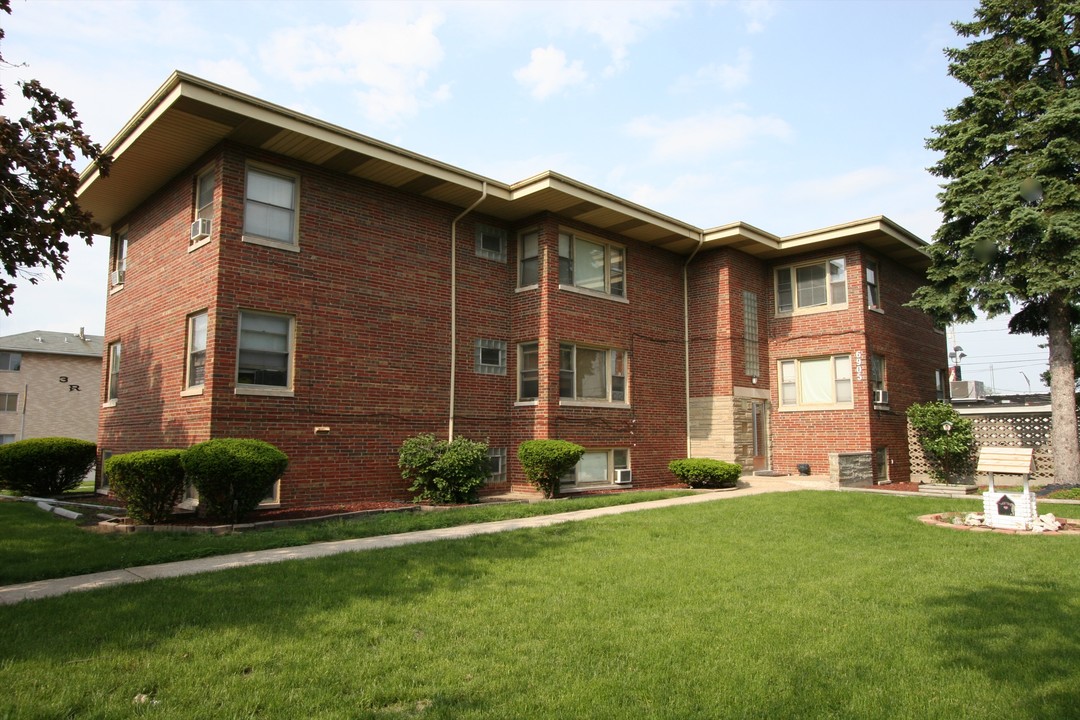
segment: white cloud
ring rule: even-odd
[[[662,162],[698,159],[712,154],[732,152],[761,139],[786,140],[792,136],[791,127],[782,119],[768,115],[754,116],[746,112],[744,105],[735,105],[730,108],[674,120],[661,120],[654,117],[636,118],[626,125],[625,130],[632,137],[643,139],[652,142],[651,159]]]
[[[746,30],[748,33],[753,34],[763,31],[765,27],[765,23],[775,15],[776,9],[772,0],[740,0],[739,7],[747,19]]]
[[[643,35],[664,20],[674,17],[681,3],[668,1],[654,2],[614,2],[606,1],[565,3],[558,5],[563,11],[561,18],[571,29],[580,30],[596,36],[610,53],[611,62],[604,70],[604,75],[611,75],[624,69],[628,64],[629,47],[640,40]]]
[[[580,60],[568,63],[564,52],[552,46],[544,48],[536,48],[532,50],[529,64],[515,71],[513,76],[522,86],[526,87],[534,98],[542,100],[569,87],[584,83],[587,77]]]
[[[711,63],[699,68],[691,75],[683,75],[672,85],[672,92],[679,93],[694,92],[702,88],[717,86],[726,91],[734,91],[748,84],[750,76],[751,52],[744,48],[738,51],[735,64],[725,64]]]
[[[442,63],[444,52],[436,31],[443,19],[437,13],[427,12],[412,21],[390,18],[356,22],[337,27],[323,26],[294,27],[275,32],[261,54],[267,73],[272,76],[282,75],[296,85],[302,87],[320,84],[358,84],[363,87],[355,93],[367,118],[379,123],[392,124],[416,114],[421,108],[448,98],[448,89],[444,85],[430,93],[426,88],[430,72]]]

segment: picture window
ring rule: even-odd
[[[786,360],[779,362],[780,388],[780,409],[828,409],[834,407],[851,407],[852,399],[851,355],[836,355],[838,356]]]
[[[779,268],[775,272],[776,312],[781,313],[796,313],[800,311],[815,311],[825,309],[840,309],[847,306],[847,285],[846,262],[842,257],[799,265]]]
[[[567,233],[559,233],[559,281],[561,286],[568,286],[619,297],[625,297],[625,251],[622,247],[580,237]]]

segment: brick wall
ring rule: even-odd
[[[935,371],[944,369],[947,364],[947,343],[943,333],[935,330],[929,318],[920,311],[904,306],[924,280],[921,276],[888,260],[865,251],[862,257],[869,257],[878,263],[882,312],[866,311],[867,356],[877,354],[886,358],[886,385],[890,400],[887,408],[874,407],[870,413],[871,450],[877,451],[886,447],[889,461],[888,479],[894,482],[907,482],[912,478],[907,431],[906,410],[911,404],[935,401]],[[860,307],[865,307],[865,283],[859,282]]]
[[[226,144],[162,189],[124,223],[129,227],[128,269],[124,287],[110,293],[105,343],[122,341],[121,378],[116,406],[103,408],[101,447],[115,453],[152,447],[185,446],[210,437],[257,437],[279,446],[292,459],[279,489],[281,503],[408,497],[396,465],[398,447],[407,436],[427,431],[446,438],[449,423],[451,222],[461,209],[267,154]],[[681,263],[676,255],[549,215],[512,226],[484,214],[482,205],[457,224],[458,304],[455,433],[507,449],[508,481],[500,488],[527,487],[515,457],[517,444],[532,437],[556,437],[578,442],[590,449],[628,448],[637,487],[670,484],[667,461],[685,455],[682,346]],[[238,323],[241,311],[282,314],[294,321],[292,396],[236,393]],[[299,175],[299,253],[242,240],[245,168],[250,160]],[[561,407],[558,401],[558,347],[566,341],[629,351],[629,408]],[[626,246],[628,304],[558,289],[557,246],[560,227]],[[195,175],[210,163],[217,169],[216,216],[210,243],[188,252]],[[202,394],[183,394],[187,317],[203,309],[209,312],[206,379]],[[540,340],[542,352],[541,401],[533,405],[516,405],[517,343]],[[517,232],[539,226],[545,259],[541,287],[517,291]],[[476,339],[501,340],[508,344],[505,375],[478,374],[473,368]],[[507,262],[476,256],[475,233],[478,222],[507,231]]]
[[[215,152],[160,189],[114,229],[128,228],[127,267],[123,285],[111,289],[107,300],[105,332],[106,361],[101,363],[99,449],[115,454],[151,448],[186,447],[210,437],[210,393],[183,397],[188,314],[204,310],[209,311],[207,376],[211,377],[220,363],[214,352],[217,268],[219,251],[218,228],[214,228],[214,241],[189,252],[189,227],[194,217],[194,174],[210,166],[221,166],[220,152]],[[107,403],[109,345],[122,343],[116,403]],[[101,268],[101,283],[107,283],[108,267]]]
[[[770,298],[770,349],[773,367],[781,359],[850,354],[852,361],[853,410],[778,411],[773,417],[774,469],[794,473],[796,464],[808,463],[815,474],[828,468],[828,452],[887,451],[889,479],[902,483],[910,477],[904,412],[910,404],[934,399],[934,370],[945,366],[945,337],[934,330],[930,319],[921,312],[903,306],[921,282],[921,276],[857,245],[791,260],[795,262],[843,256],[847,267],[847,309],[790,317],[776,317],[774,300]],[[889,406],[873,406],[871,387],[871,356],[876,354],[886,357],[886,386],[890,396]],[[867,308],[864,258],[877,260],[881,301],[880,312]],[[772,396],[778,401],[777,389]]]

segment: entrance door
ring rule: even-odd
[[[751,400],[752,412],[753,450],[753,471],[765,470],[769,469],[767,419],[767,409],[766,402],[761,400]]]

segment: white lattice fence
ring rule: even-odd
[[[1017,412],[1008,414],[963,414],[972,421],[976,447],[1034,447],[1034,471],[1031,477],[1032,484],[1043,485],[1053,481],[1051,449],[1051,416],[1048,412],[1028,413]],[[930,480],[930,467],[909,423],[908,434],[912,481]],[[981,476],[977,480],[984,485],[987,479]]]

